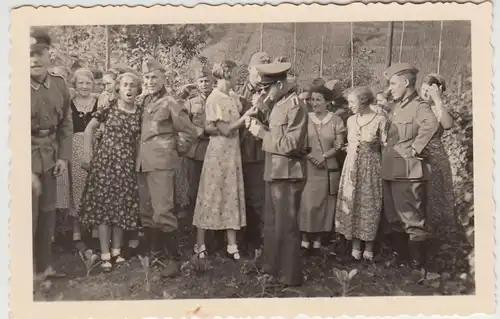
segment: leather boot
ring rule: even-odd
[[[400,232],[395,232],[391,233],[390,238],[391,244],[393,248],[393,256],[398,264],[404,264],[407,262],[409,255],[408,248],[409,250],[408,243],[408,236],[406,233]]]
[[[180,259],[179,244],[179,235],[177,230],[172,232],[162,232],[162,235],[165,251],[168,257],[168,261],[167,261],[166,266],[162,271],[161,276],[164,277],[171,278],[177,276],[180,272]]]
[[[151,238],[151,242],[150,246],[151,254],[154,258],[160,258],[163,252],[163,238],[160,236],[162,235],[159,229],[153,228],[151,228],[150,234]]]
[[[138,254],[139,256],[144,257],[149,256],[151,248],[151,228],[146,228],[146,227],[142,229],[143,233],[143,236],[139,238]]]
[[[408,244],[409,248],[410,256],[410,266],[415,269],[419,269],[424,265],[425,261],[425,242],[423,241],[415,241],[409,240]]]

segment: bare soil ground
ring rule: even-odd
[[[446,244],[435,241],[430,245],[433,249],[426,273],[388,263],[389,253],[385,247],[381,248],[375,262],[350,262],[345,258],[347,249],[344,242],[325,246],[319,254],[305,258],[303,269],[305,281],[303,286],[294,288],[284,288],[268,283],[264,275],[259,272],[256,259],[243,259],[237,262],[230,260],[221,252],[213,254],[204,262],[192,258],[192,241],[194,237],[191,230],[184,226],[181,247],[183,255],[182,275],[172,279],[164,279],[160,277],[160,270],[155,267],[144,267],[139,259],[133,258],[109,273],[103,273],[99,267],[95,267],[87,277],[85,265],[78,255],[60,251],[55,254],[55,267],[69,274],[65,279],[53,280],[50,287],[35,288],[34,297],[35,301],[45,301],[68,300],[74,301],[91,300],[116,300],[230,298],[306,297],[371,296],[432,295],[472,294],[475,288],[464,279],[468,268],[467,253],[470,248],[463,239],[451,238]],[[349,280],[349,273],[353,276]]]

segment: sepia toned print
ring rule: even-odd
[[[489,103],[487,89],[475,83],[491,77],[490,68],[476,61],[474,47],[486,48],[488,38],[478,32],[477,24],[489,10],[489,5],[425,5],[410,5],[421,17],[408,20],[409,6],[376,5],[394,10],[389,16],[379,17],[374,6],[312,6],[244,7],[255,14],[254,19],[227,20],[242,14],[243,8],[222,7],[227,15],[215,11],[210,20],[200,22],[198,8],[175,8],[185,19],[138,21],[130,25],[129,14],[150,13],[153,8],[113,8],[124,13],[123,20],[111,19],[109,8],[93,9],[103,20],[44,22],[41,10],[66,10],[22,8],[17,13],[39,17],[27,26],[19,22],[19,35],[30,38],[30,98],[31,112],[32,258],[17,252],[11,259],[33,264],[33,280],[23,284],[14,272],[10,287],[34,306],[51,312],[68,306],[61,301],[115,301],[162,302],[180,307],[175,316],[230,314],[221,302],[237,302],[239,315],[259,315],[245,301],[279,306],[299,302],[310,311],[273,312],[266,315],[318,314],[312,303],[328,298],[339,315],[413,314],[452,314],[489,311],[490,289],[485,262],[493,263],[491,257],[474,249],[480,240],[492,244],[488,216],[473,215],[479,205],[492,212],[491,199],[473,190],[490,185],[489,162],[474,156],[474,151],[489,151],[490,132],[483,132],[490,113],[475,106]],[[290,10],[287,21],[258,20],[259,12],[279,10]],[[444,296],[470,301],[470,306],[451,306],[441,313],[432,304],[443,303]],[[380,309],[373,296],[401,299],[401,309]],[[374,310],[357,314],[351,307],[359,300]],[[301,21],[298,10],[317,15],[317,21]],[[353,16],[348,20],[333,13],[335,8]],[[109,316],[98,306],[92,316]],[[18,159],[13,169],[28,171]],[[22,77],[13,72],[13,89]],[[12,135],[26,136],[18,127]],[[27,51],[23,43],[13,47]],[[155,314],[141,311],[137,317]],[[23,277],[31,271],[25,266]]]

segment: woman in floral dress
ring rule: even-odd
[[[440,127],[437,134],[430,142],[426,148],[429,157],[429,161],[432,168],[432,174],[429,183],[429,189],[427,193],[427,201],[428,223],[430,227],[439,238],[444,239],[449,237],[451,231],[458,229],[458,219],[455,215],[454,210],[454,200],[452,176],[449,159],[441,140],[444,131],[453,127],[454,123],[453,119],[444,106],[442,95],[446,88],[444,79],[439,74],[429,74],[424,79],[421,88],[420,97],[429,102],[433,111],[440,123]]]
[[[218,131],[217,135],[211,137],[207,148],[202,170],[193,220],[193,225],[197,227],[197,241],[194,250],[199,258],[205,258],[207,254],[205,244],[205,230],[226,230],[228,243],[227,248],[228,256],[236,260],[240,258],[236,240],[236,231],[246,226],[246,217],[244,189],[239,134],[238,130],[243,125],[248,115],[256,110],[252,108],[240,117],[242,106],[239,98],[233,90],[236,74],[235,63],[231,61],[214,64],[212,73],[218,84],[206,100],[206,115],[207,129],[212,132]]]
[[[141,110],[136,103],[136,98],[141,90],[140,78],[134,73],[124,73],[117,78],[118,92],[117,101],[97,110],[85,131],[84,155],[82,163],[89,171],[88,176],[81,200],[79,219],[82,224],[89,227],[99,226],[102,267],[107,271],[112,269],[112,261],[119,263],[124,261],[121,252],[122,239],[124,230],[137,230],[139,220],[139,200],[138,183],[135,168],[141,123]],[[92,149],[92,143],[95,131],[101,123],[105,124],[101,142],[97,148]],[[110,250],[110,238],[112,234],[112,246]]]
[[[374,100],[373,92],[367,86],[353,90],[348,96],[349,106],[354,114],[347,120],[347,156],[342,170],[337,203],[337,208],[335,224],[337,232],[345,236],[346,240],[352,240],[352,257],[356,260],[363,258],[369,260],[373,260],[373,244],[377,234],[382,208],[382,180],[380,175],[381,159],[381,147],[387,139],[387,121],[385,117],[374,112],[371,107]],[[364,252],[361,251],[361,241],[365,241]]]

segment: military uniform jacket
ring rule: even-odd
[[[205,115],[206,96],[199,92],[198,94],[190,98],[186,101],[185,106],[188,112],[191,121],[194,125],[197,132],[197,137],[195,141],[194,141],[186,155],[186,157],[190,158],[197,161],[204,161],[205,156],[206,152],[209,142],[209,135],[205,134],[204,127],[205,129],[206,113]]]
[[[393,113],[389,114],[390,124],[386,147],[384,147],[382,154],[382,163],[381,174],[383,179],[388,180],[428,180],[431,168],[424,149],[434,136],[439,127],[439,123],[429,105],[415,94],[393,106]],[[412,150],[416,150],[417,156],[412,156]]]
[[[72,142],[73,128],[70,104],[70,96],[69,91],[63,77],[56,75],[49,71],[45,79],[41,84],[31,78],[31,143],[32,173],[41,173],[46,172],[54,167],[57,159],[67,160],[71,160],[72,154]],[[51,132],[47,134],[43,132],[47,130]]]
[[[166,95],[166,91],[163,89],[160,94],[144,96],[141,102],[143,109],[143,115],[141,129],[141,135],[137,163],[137,170],[146,172],[158,170],[175,169],[179,167],[179,157],[186,153],[197,135],[194,125],[190,122],[187,110],[173,97]]]
[[[266,152],[265,157],[264,181],[283,180],[301,180],[307,178],[306,165],[306,159],[303,152],[307,149],[308,112],[306,106],[301,103],[295,93],[292,94],[276,103],[272,109],[269,118],[269,127],[261,134],[262,142],[262,149]]]
[[[246,127],[242,127],[240,130],[240,144],[242,160],[242,163],[264,163],[265,155],[262,149],[262,140],[255,137],[250,133]],[[252,99],[253,95],[257,93],[254,87],[248,82],[247,82],[240,93],[241,98],[240,99],[243,105],[242,114],[252,107]],[[262,122],[264,122],[263,114],[259,114],[262,116],[258,119]]]

